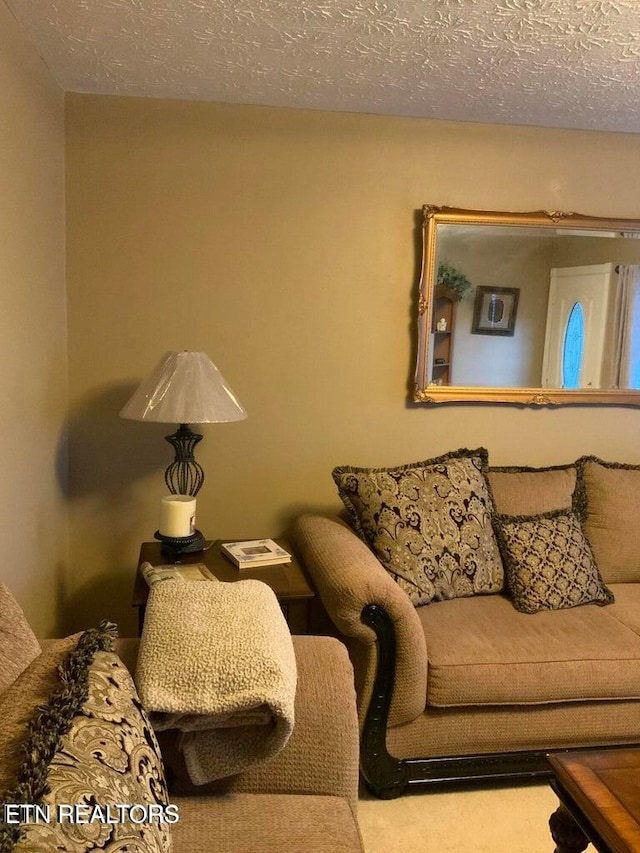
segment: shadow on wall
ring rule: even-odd
[[[104,619],[117,625],[120,637],[137,637],[137,612],[131,605],[132,581],[132,569],[129,565],[126,569],[105,572],[93,578],[70,592],[64,603],[64,613],[62,621],[62,632],[58,636],[64,636],[96,626]]]
[[[61,489],[71,501],[93,495],[123,494],[134,481],[156,471],[164,469],[171,459],[171,447],[161,439],[173,431],[171,425],[144,423],[126,420],[119,417],[119,412],[137,388],[139,383],[127,383],[105,389],[86,397],[71,409],[67,428],[69,472],[68,482],[61,482]]]
[[[162,473],[173,454],[163,437],[173,431],[172,425],[142,423],[120,419],[119,412],[136,389],[138,383],[124,383],[93,392],[71,407],[67,426],[69,471],[68,480],[60,473],[60,488],[67,497],[72,513],[76,510],[70,537],[70,563],[61,597],[63,604],[63,620],[68,630],[79,630],[105,618],[118,623],[122,637],[136,627],[135,617],[130,608],[132,576],[129,550],[134,533],[140,522],[141,509],[132,488],[136,482],[154,473],[162,480]],[[92,559],[91,541],[95,538],[101,543],[94,567],[86,563]],[[59,472],[64,472],[63,448],[57,462]]]

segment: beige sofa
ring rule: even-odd
[[[0,584],[0,787],[3,803],[48,804],[50,822],[0,823],[0,850],[100,849],[121,851],[124,837],[135,851],[251,853],[286,850],[295,853],[363,853],[356,816],[358,775],[358,732],[352,670],[344,646],[331,637],[294,637],[298,679],[295,703],[296,721],[289,742],[273,759],[233,777],[201,788],[192,787],[181,775],[180,761],[168,735],[164,733],[166,760],[142,710],[132,680],[139,641],[113,640],[111,627],[103,626],[73,637],[38,644],[11,594]],[[60,805],[83,803],[79,821],[65,822],[56,811]],[[106,804],[136,804],[136,812],[105,812]],[[102,811],[88,816],[87,802],[101,807]],[[140,806],[157,811],[145,815]]]
[[[297,521],[295,537],[324,607],[349,649],[355,672],[361,735],[360,769],[371,790],[381,797],[395,797],[412,785],[513,778],[528,779],[549,775],[546,752],[577,747],[640,743],[640,468],[584,457],[575,464],[545,469],[490,469],[485,471],[495,524],[509,516],[517,519],[554,518],[566,510],[578,518],[604,583],[616,600],[601,607],[592,603],[528,613],[515,609],[509,584],[494,594],[470,594],[417,607],[381,563],[376,546],[358,536],[344,518],[307,515]],[[510,562],[507,581],[520,569]]]

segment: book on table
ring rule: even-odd
[[[245,568],[284,564],[291,562],[291,554],[271,539],[238,541],[222,543],[220,552],[239,568]]]
[[[213,581],[217,580],[205,564],[198,563],[177,565],[173,564],[153,565],[148,562],[143,562],[140,567],[140,572],[150,588],[155,583],[168,579],[177,579],[187,581],[202,581],[206,580]]]

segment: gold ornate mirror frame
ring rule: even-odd
[[[488,361],[484,376],[499,373],[499,364],[516,363],[519,356],[517,341],[531,335],[525,304],[534,300],[523,287],[518,306],[521,280],[512,267],[509,281],[500,279],[501,258],[485,257],[482,266],[474,263],[473,246],[481,245],[485,235],[501,237],[511,234],[517,241],[527,233],[535,243],[541,238],[552,242],[561,235],[572,238],[560,251],[570,244],[575,255],[584,250],[590,264],[595,254],[591,247],[605,247],[611,256],[609,266],[618,274],[621,263],[630,264],[628,259],[618,259],[616,246],[621,244],[635,270],[637,252],[638,288],[640,293],[640,240],[620,243],[619,239],[640,238],[640,220],[597,218],[574,213],[543,211],[521,213],[481,211],[425,205],[423,209],[423,251],[418,308],[418,346],[414,401],[425,403],[468,402],[516,403],[532,406],[576,404],[611,404],[640,406],[640,382],[633,387],[616,387],[616,380],[599,380],[600,387],[562,387],[562,382],[545,382],[545,366],[537,374],[540,382],[496,386],[489,382],[454,384],[456,372],[453,368],[456,350],[469,351],[470,371],[482,363],[482,353],[493,352],[494,371]],[[436,311],[436,305],[446,305],[451,292],[437,281],[436,272],[444,265],[455,268],[457,259],[443,256],[442,251],[448,238],[451,246],[459,245],[468,265],[457,270],[471,287],[459,316],[463,320],[454,327],[455,307]],[[537,371],[541,362],[541,346],[547,363],[551,297],[548,292],[535,294],[538,326],[544,321],[543,344],[536,342]],[[620,317],[608,321],[609,346],[600,342],[602,359],[619,346]],[[515,314],[507,318],[482,306],[480,299],[499,299],[500,312],[510,308]],[[609,296],[608,313],[613,314],[614,296]],[[592,238],[606,238],[610,241],[605,246],[604,239],[596,243]],[[473,355],[473,346],[478,347],[479,356]]]

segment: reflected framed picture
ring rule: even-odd
[[[520,288],[488,287],[479,287],[476,290],[472,328],[472,334],[514,336],[517,311]]]

